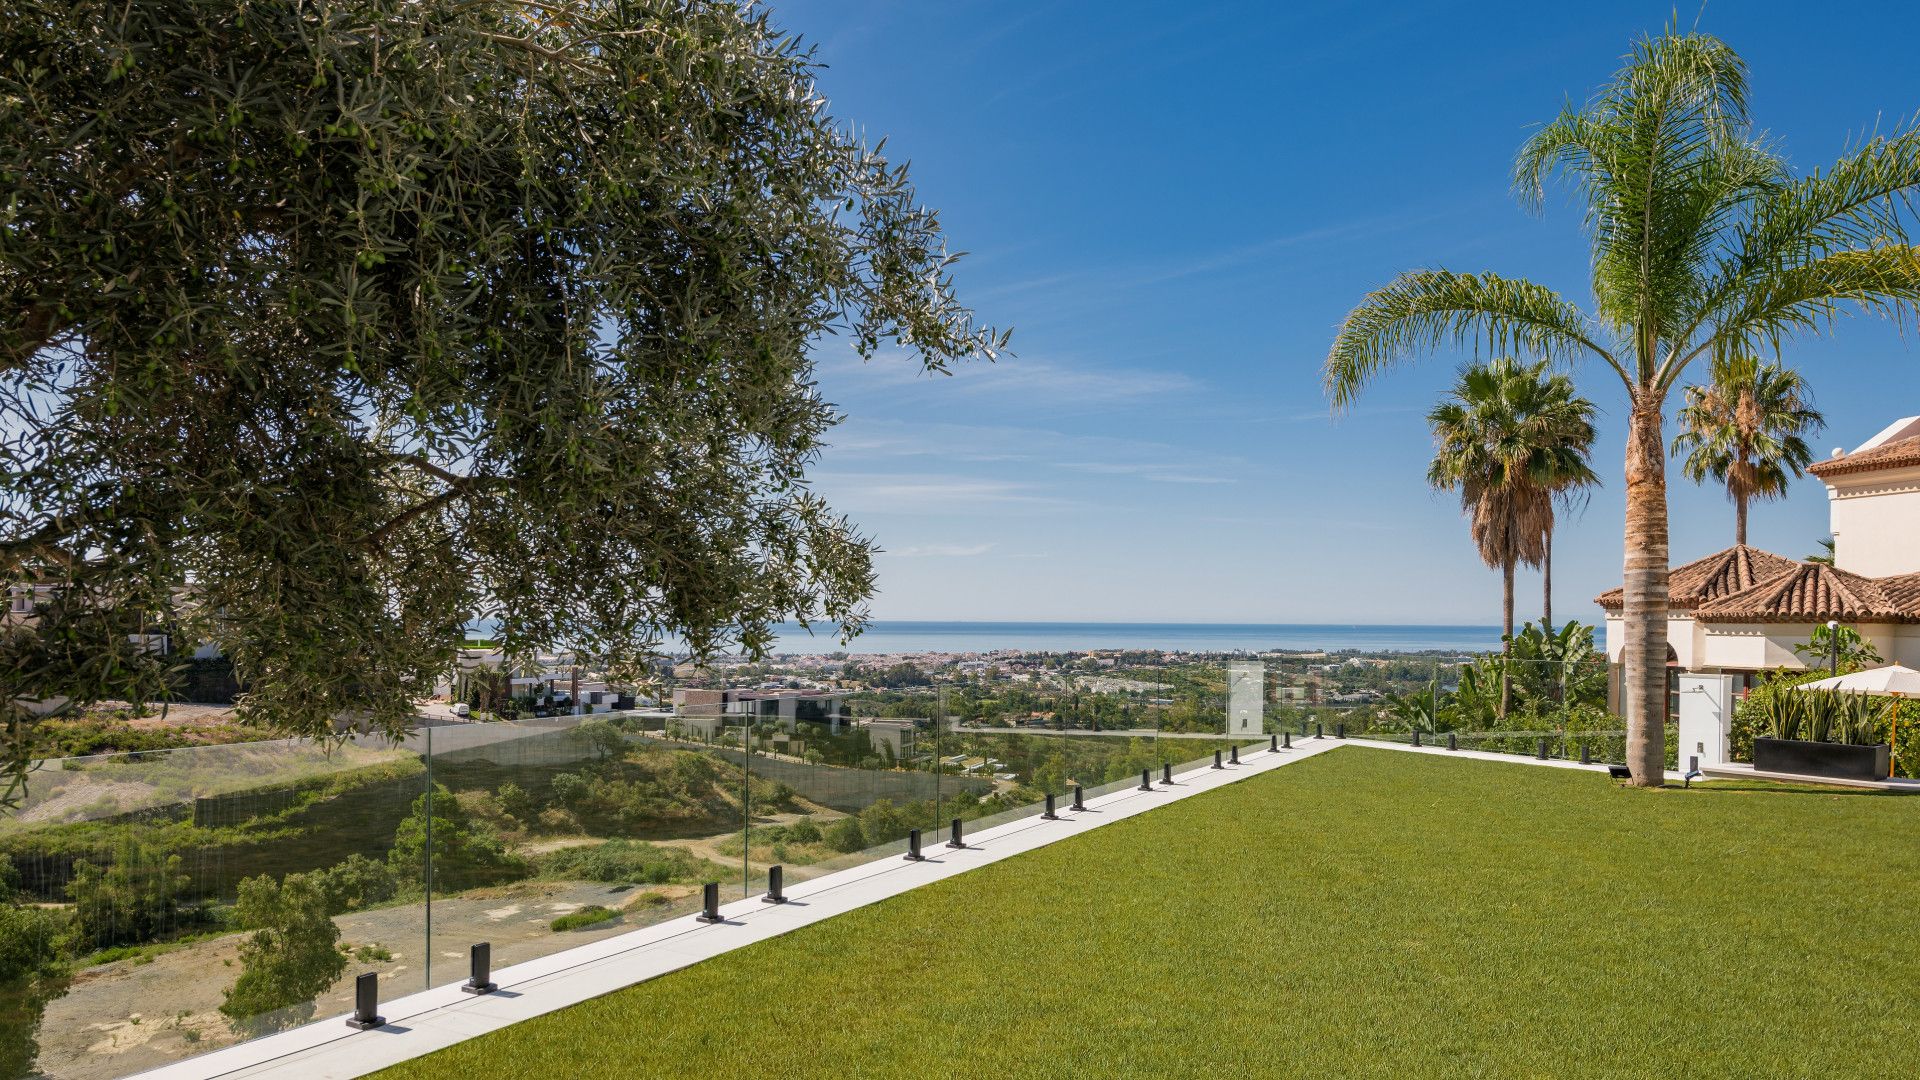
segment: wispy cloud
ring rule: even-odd
[[[911,512],[915,513],[972,512],[995,507],[1024,507],[1036,509],[1063,509],[1072,505],[1071,501],[1044,494],[1032,485],[1016,481],[952,475],[860,473],[819,473],[814,476],[814,484],[835,507],[852,512],[879,513]]]
[[[970,545],[946,544],[913,545],[896,550],[886,551],[882,555],[898,558],[961,558],[985,555],[996,546],[992,543],[983,543]]]
[[[815,363],[824,396],[837,401],[872,393],[918,392],[929,383],[937,383],[943,396],[952,395],[1053,409],[1099,407],[1163,400],[1170,395],[1184,395],[1200,390],[1203,384],[1182,371],[1129,368],[1077,360],[1043,359],[1010,356],[993,363],[975,362],[959,365],[946,374],[928,373],[903,354],[886,354],[864,362],[850,350],[827,350]]]

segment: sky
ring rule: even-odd
[[[958,252],[960,296],[989,324],[1013,327],[1013,356],[930,377],[901,354],[861,363],[843,342],[827,340],[816,353],[820,391],[847,415],[813,471],[815,488],[879,544],[876,619],[1496,624],[1500,577],[1478,562],[1456,500],[1424,485],[1432,445],[1423,417],[1470,355],[1441,353],[1385,375],[1341,418],[1332,417],[1318,378],[1337,324],[1364,295],[1406,269],[1490,270],[1540,281],[1583,303],[1590,297],[1580,215],[1562,189],[1531,215],[1509,193],[1512,157],[1531,129],[1606,80],[1634,38],[1672,20],[1671,3],[1258,4],[795,0],[773,6],[776,22],[817,45],[830,110],[902,159]],[[1920,70],[1912,62],[1920,9],[1899,3],[1823,6],[1719,0],[1700,14],[1699,29],[1722,36],[1750,63],[1755,119],[1803,172],[1920,110]],[[1859,316],[1788,348],[1829,422],[1815,452],[1858,445],[1899,415],[1920,414],[1920,351],[1893,323]],[[1608,370],[1577,365],[1573,377],[1602,412],[1594,466],[1607,482],[1557,535],[1554,616],[1599,620],[1590,598],[1620,582],[1624,390]],[[1810,476],[1752,514],[1750,543],[1797,558],[1827,535],[1825,490]],[[1670,470],[1675,565],[1731,544],[1734,514],[1723,493],[1691,484]],[[1538,617],[1540,576],[1522,572],[1518,617]]]

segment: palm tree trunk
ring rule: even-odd
[[[1636,786],[1655,787],[1664,783],[1664,724],[1665,720],[1669,549],[1662,414],[1659,401],[1636,400],[1630,419],[1625,466],[1627,494],[1625,530],[1623,623],[1625,641],[1623,653],[1627,735],[1626,758]]]
[[[1543,538],[1543,593],[1542,626],[1543,631],[1551,631],[1552,625],[1551,613],[1552,595],[1552,555],[1553,523],[1550,517]]]
[[[1511,686],[1508,670],[1508,662],[1510,658],[1514,618],[1515,571],[1517,560],[1510,555],[1503,561],[1503,662],[1501,670],[1499,717],[1504,720],[1510,708]]]
[[[1737,545],[1745,546],[1747,542],[1748,498],[1743,494],[1737,494],[1735,498],[1736,508],[1736,541]]]

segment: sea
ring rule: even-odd
[[[1003,649],[1068,652],[1101,649],[1132,649],[1203,652],[1325,651],[1482,652],[1500,648],[1500,630],[1495,626],[1325,624],[1149,623],[876,620],[859,636],[845,644],[824,628],[814,635],[795,624],[780,624],[774,653],[801,654],[847,653],[872,654],[923,652],[987,652]]]

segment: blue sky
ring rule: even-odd
[[[1633,36],[1669,20],[1670,4],[1382,3],[1323,5],[800,0],[775,7],[777,21],[818,44],[833,113],[890,143],[966,258],[958,273],[964,298],[991,322],[1015,327],[1014,357],[932,378],[894,357],[863,365],[832,341],[818,355],[821,390],[849,415],[815,470],[816,487],[884,547],[873,614],[884,618],[1487,623],[1498,621],[1498,576],[1477,562],[1456,504],[1423,485],[1431,441],[1422,418],[1464,357],[1439,355],[1382,379],[1351,414],[1331,420],[1317,377],[1336,324],[1359,297],[1405,268],[1437,266],[1529,276],[1586,301],[1586,250],[1576,211],[1558,194],[1536,218],[1510,198],[1507,169],[1529,129],[1607,78]],[[1756,117],[1803,170],[1827,163],[1877,125],[1891,129],[1920,107],[1912,50],[1920,15],[1910,4],[1807,5],[1717,2],[1701,20],[1751,64]],[[1830,422],[1818,449],[1859,444],[1897,415],[1920,413],[1920,352],[1890,323],[1859,317],[1791,349]],[[1589,598],[1619,582],[1623,393],[1609,372],[1578,367],[1575,378],[1604,413],[1595,466],[1608,483],[1557,543],[1556,616],[1597,619]],[[1751,542],[1796,557],[1827,535],[1824,490],[1809,477],[1784,501],[1755,509]],[[1673,475],[1675,562],[1730,544],[1732,507]],[[1538,614],[1538,575],[1523,576],[1521,616]]]

